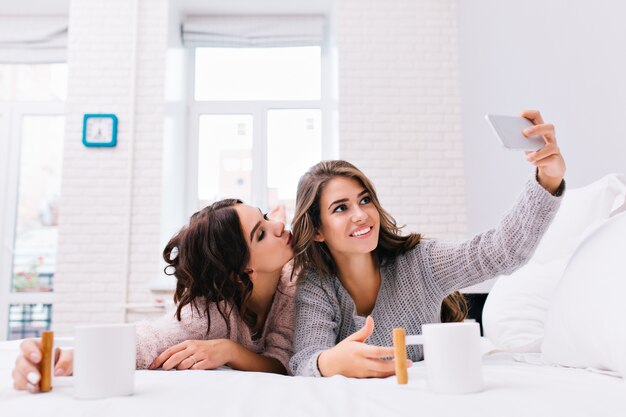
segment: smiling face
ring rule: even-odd
[[[328,182],[321,193],[319,206],[321,225],[315,238],[319,242],[325,242],[333,256],[370,253],[377,247],[380,227],[380,215],[371,198],[370,194],[357,180],[347,177],[337,176]]]
[[[293,257],[293,249],[291,245],[291,233],[285,229],[283,223],[267,219],[258,208],[243,204],[237,204],[235,207],[241,223],[245,239],[250,251],[250,260],[247,267],[256,273],[257,277],[259,274],[280,273],[284,265]]]

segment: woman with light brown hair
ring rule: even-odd
[[[386,377],[394,374],[393,350],[391,336],[393,327],[404,327],[409,334],[420,334],[422,324],[443,321],[461,321],[466,313],[458,290],[501,274],[510,273],[524,264],[530,257],[559,207],[564,186],[565,164],[557,145],[553,125],[545,124],[538,111],[527,111],[521,114],[536,125],[524,133],[528,136],[542,135],[546,144],[541,150],[526,153],[527,158],[537,169],[535,178],[529,180],[516,204],[497,227],[462,243],[448,243],[422,239],[418,233],[402,236],[395,220],[381,207],[372,183],[361,171],[347,161],[324,161],[311,168],[299,181],[293,228],[294,240],[294,270],[300,271],[296,300],[296,330],[294,340],[294,355],[289,363],[293,375],[315,376]],[[410,360],[418,361],[423,358],[422,346],[408,346]]]

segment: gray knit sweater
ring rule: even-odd
[[[459,243],[447,243],[429,240],[424,240],[413,249],[389,262],[381,268],[381,285],[372,314],[376,327],[366,343],[379,346],[392,346],[392,328],[404,327],[408,334],[421,334],[422,324],[439,322],[442,300],[452,292],[502,274],[509,274],[528,261],[559,207],[561,198],[553,196],[534,180],[529,180],[514,207],[506,215],[497,228],[479,234],[467,241]],[[296,297],[296,319],[294,347],[295,354],[290,361],[291,372],[295,375],[310,376],[320,376],[317,361],[320,352],[332,347],[362,327],[366,318],[357,314],[353,300],[336,275],[321,278],[314,271],[301,275]],[[411,360],[418,361],[423,358],[422,346],[408,346],[408,355]]]

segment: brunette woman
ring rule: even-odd
[[[214,369],[225,365],[234,369],[285,374],[292,351],[292,338],[294,330],[294,286],[290,283],[291,270],[289,262],[293,256],[291,233],[284,228],[284,209],[277,209],[270,217],[236,199],[227,199],[215,203],[194,214],[187,225],[171,239],[164,249],[163,257],[167,265],[165,271],[177,279],[174,299],[177,309],[158,320],[137,324],[137,369],[162,369],[195,370]],[[15,388],[36,392],[40,376],[37,365],[41,359],[38,340],[24,341],[13,374]],[[71,375],[73,359],[71,351],[61,351],[56,360],[55,375]]]

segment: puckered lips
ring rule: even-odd
[[[361,226],[353,231],[350,235],[351,237],[360,238],[365,238],[371,235],[373,230],[373,226]]]

